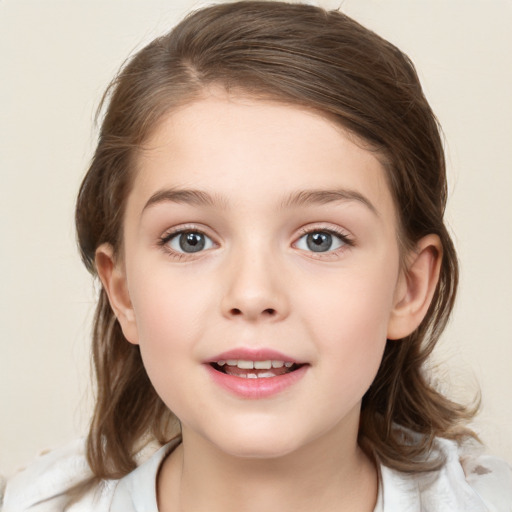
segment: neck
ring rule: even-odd
[[[372,512],[375,505],[377,494],[377,473],[374,465],[358,446],[356,440],[357,432],[348,441],[337,433],[332,436],[325,436],[290,454],[274,458],[257,459],[236,457],[222,452],[203,438],[183,429],[183,443],[165,460],[159,475],[158,488],[159,512],[178,511],[217,512],[236,509],[246,512],[276,512],[284,509],[298,512],[314,510],[318,512],[331,511],[349,511]]]

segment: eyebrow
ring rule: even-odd
[[[327,204],[340,201],[356,201],[361,203],[368,208],[371,212],[377,216],[379,216],[377,209],[368,198],[356,191],[344,189],[326,190],[320,189],[318,190],[306,190],[293,193],[281,204],[281,208],[288,208],[296,206],[318,205]]]
[[[291,193],[286,199],[281,202],[280,208],[283,209],[301,206],[320,205],[341,201],[356,201],[361,203],[377,216],[379,215],[377,210],[371,201],[357,191],[342,189],[326,190],[320,189],[318,190],[303,190]],[[166,202],[190,204],[200,206],[219,207],[226,208],[229,202],[226,197],[219,195],[212,195],[204,191],[193,189],[189,189],[169,188],[158,191],[151,196],[143,208],[142,212],[155,205]]]
[[[206,192],[194,189],[185,189],[171,188],[158,191],[152,195],[146,203],[142,211],[144,211],[150,207],[165,202],[169,202],[190,204],[200,206],[217,206],[219,205],[224,208],[227,204],[226,198],[218,195],[213,196]]]

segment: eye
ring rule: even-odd
[[[165,243],[174,251],[181,253],[195,253],[212,248],[214,245],[213,241],[203,233],[198,231],[188,230],[172,234],[166,238]]]
[[[345,236],[328,230],[317,230],[305,234],[296,242],[295,246],[299,249],[319,253],[333,251],[349,243]]]

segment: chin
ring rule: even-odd
[[[261,460],[266,459],[275,459],[284,457],[294,452],[298,447],[285,445],[279,442],[274,442],[268,443],[264,442],[256,443],[254,441],[249,442],[236,444],[231,443],[230,446],[219,447],[226,453],[234,457],[248,459],[257,459]]]
[[[247,424],[243,429],[232,430],[228,429],[224,430],[221,436],[214,436],[210,437],[210,442],[212,442],[223,452],[234,457],[250,459],[274,459],[284,457],[298,450],[308,442],[306,439],[301,439],[296,430],[292,430],[293,438],[290,434],[290,429],[285,427],[279,428],[265,428],[261,427],[255,428],[247,428]]]

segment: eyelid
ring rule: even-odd
[[[208,226],[201,223],[189,222],[184,222],[170,227],[164,230],[159,237],[160,241],[166,238],[170,238],[174,235],[185,232],[190,231],[202,233],[211,238],[218,238],[217,234]]]
[[[337,236],[343,239],[348,243],[353,244],[354,242],[353,235],[346,229],[340,226],[329,223],[312,223],[301,227],[298,231],[298,235],[295,237],[298,239],[305,235],[315,232],[326,232]]]

